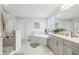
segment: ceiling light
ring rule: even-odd
[[[61,6],[61,10],[65,10],[70,8],[71,7],[75,5],[73,4],[65,4]]]

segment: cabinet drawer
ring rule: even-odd
[[[64,45],[71,47],[71,43],[72,44],[70,41],[64,40]]]
[[[78,53],[79,51],[79,44],[76,44],[76,43],[65,40],[64,41],[64,45],[65,45],[77,51]]]
[[[63,43],[63,39],[58,37],[58,41],[62,43]]]
[[[52,39],[54,39],[58,41],[59,42],[63,43],[63,39],[59,37],[55,36],[52,36]]]
[[[73,43],[72,41],[71,46],[72,48],[78,51],[79,51],[79,44]]]
[[[52,39],[56,39],[56,37],[54,36],[52,36]]]
[[[72,50],[72,55],[79,55],[79,52],[73,49]]]
[[[64,55],[79,55],[79,52],[74,49],[71,48],[65,45],[64,46]]]

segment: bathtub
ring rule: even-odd
[[[47,44],[48,34],[33,34],[35,35],[31,35],[30,38],[32,42],[38,43],[42,45],[47,46]]]

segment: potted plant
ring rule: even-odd
[[[59,32],[62,32],[66,30],[64,29],[60,27],[61,28],[58,28],[54,30],[55,34]]]

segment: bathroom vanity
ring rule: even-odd
[[[57,55],[79,55],[79,38],[75,38],[62,35],[49,33],[49,37],[48,42],[47,44],[50,49]]]

